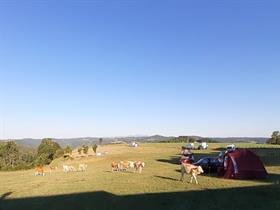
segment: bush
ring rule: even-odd
[[[83,145],[82,149],[84,154],[87,154],[88,152],[89,147],[85,145]]]
[[[97,150],[97,148],[98,146],[95,144],[92,146],[92,150],[94,151],[95,154]]]
[[[64,153],[67,153],[72,154],[72,148],[71,147],[67,145],[68,146],[64,149]]]
[[[274,131],[272,134],[270,139],[268,139],[266,143],[271,144],[280,144],[280,132],[278,131]]]
[[[51,161],[55,158],[60,157],[64,153],[60,151],[62,150],[59,144],[55,142],[51,139],[50,138],[46,138],[45,140],[44,138],[38,148],[37,153],[37,157],[35,163],[43,165],[51,163]]]
[[[62,157],[64,154],[64,150],[63,149],[59,149],[57,150],[56,151],[54,156],[54,160],[56,158]]]

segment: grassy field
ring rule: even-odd
[[[183,182],[177,181],[180,177],[178,161],[181,144],[177,143],[166,143],[156,144],[148,143],[136,148],[132,148],[125,145],[105,145],[99,148],[99,152],[108,152],[104,157],[96,157],[90,153],[88,157],[77,157],[71,161],[56,160],[51,164],[58,166],[58,170],[51,173],[47,172],[46,176],[34,176],[34,170],[7,172],[0,172],[0,210],[16,209],[44,209],[94,209],[98,210],[107,209],[129,209],[133,210],[164,209],[217,209],[280,209],[280,147],[267,145],[243,143],[236,144],[241,148],[252,148],[262,159],[269,174],[267,180],[229,180],[206,174],[198,177],[199,183],[198,185],[188,183],[189,176]],[[130,172],[111,172],[110,162],[121,160],[143,160],[146,164],[142,174]],[[194,151],[196,160],[204,156],[216,156],[224,148],[226,144],[210,144],[210,149],[203,151]],[[80,163],[88,163],[88,170],[84,172],[72,172],[67,174],[62,172],[62,164],[70,164],[76,166]]]

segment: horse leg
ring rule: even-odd
[[[195,174],[194,176],[193,174],[196,184],[198,184],[198,182]]]

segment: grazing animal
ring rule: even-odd
[[[111,169],[112,173],[113,171],[117,171],[121,170],[121,166],[120,163],[114,161],[114,162],[111,163]]]
[[[63,165],[63,171],[67,173],[70,172],[76,171],[75,167],[71,165]]]
[[[78,171],[82,171],[82,172],[86,171],[87,167],[87,164],[79,164],[78,169]]]
[[[197,185],[198,183],[196,176],[200,174],[204,173],[204,172],[201,166],[197,166],[190,164],[186,164],[182,163],[181,166],[181,177],[180,181],[183,181],[184,174],[186,173],[191,175],[190,183],[192,183],[192,181],[194,178]]]
[[[57,168],[59,167],[55,166],[49,166],[50,172],[51,174],[52,172],[53,171],[57,170]]]
[[[68,165],[63,165],[63,171],[67,173],[70,172],[70,169]]]
[[[44,170],[43,166],[39,166],[35,168],[35,176],[36,176],[40,175],[45,176]]]
[[[137,171],[140,173],[142,173],[142,171],[145,165],[145,163],[141,161],[135,161],[134,164],[135,173]]]
[[[134,161],[120,161],[119,165],[120,163],[120,170],[124,170],[133,169],[134,167]]]
[[[59,167],[56,166],[49,166],[50,170],[55,170]]]

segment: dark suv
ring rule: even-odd
[[[213,173],[217,172],[218,168],[222,166],[223,166],[223,164],[218,158],[214,157],[207,157],[203,158],[194,163],[193,164],[193,165],[200,166],[202,167],[205,173]]]

